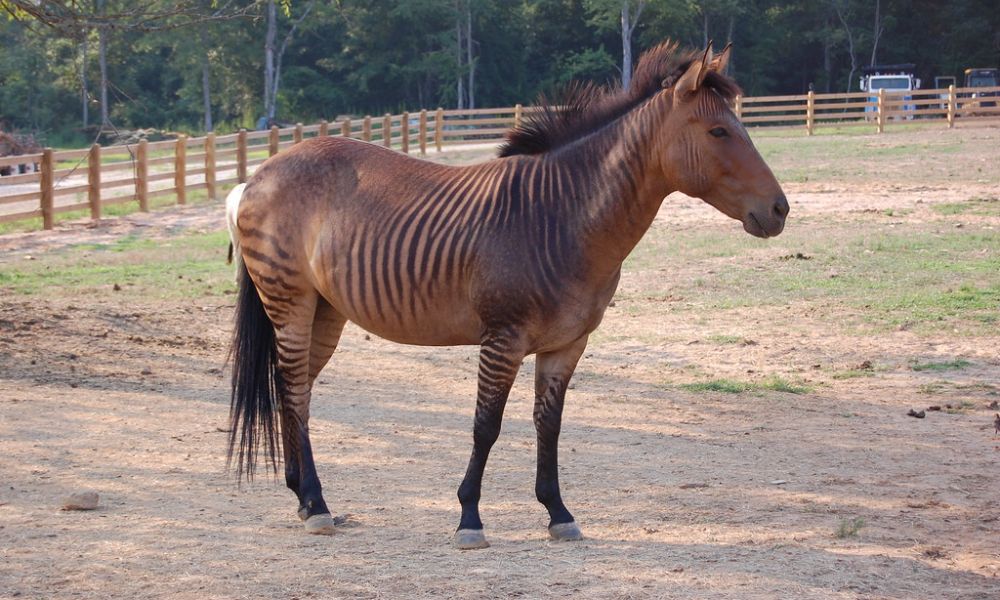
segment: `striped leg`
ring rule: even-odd
[[[265,306],[274,325],[278,352],[278,366],[283,384],[280,390],[281,431],[283,454],[286,464],[286,484],[296,492],[300,503],[299,516],[304,519],[307,532],[319,534],[333,534],[334,523],[322,495],[322,491],[313,460],[308,428],[311,391],[310,365],[313,345],[312,334],[319,298],[315,291],[298,295],[293,299],[272,294],[266,288],[258,287],[266,299]]]
[[[561,499],[558,477],[558,440],[566,390],[571,377],[588,341],[588,337],[584,336],[569,346],[559,350],[538,355],[536,361],[535,386],[535,399],[533,418],[537,434],[537,448],[536,497],[548,510],[550,517],[548,530],[551,537],[557,540],[582,540],[582,532]]]
[[[512,385],[524,356],[523,344],[515,333],[501,334],[488,334],[481,345],[478,384],[478,391],[473,434],[474,446],[466,473],[458,491],[458,495],[462,508],[461,520],[455,535],[456,547],[460,549],[474,549],[488,547],[479,513],[482,479],[489,453],[500,433],[503,411]]]
[[[329,360],[336,348],[347,320],[335,310],[322,298],[318,298],[312,326],[308,370],[308,387],[310,392],[315,379]],[[300,504],[298,514],[301,519],[308,520],[315,512],[310,513],[309,496],[304,490],[306,481],[300,476],[303,462],[314,464],[306,426],[304,448],[308,449],[303,457],[301,450],[292,451],[300,446],[287,436],[283,438],[286,485],[298,496]],[[294,410],[282,411],[282,432],[298,432],[298,423]],[[311,528],[307,523],[307,529],[314,533],[332,533],[332,523],[326,523],[324,519],[313,519]],[[323,507],[318,476],[314,482]],[[329,529],[317,528],[320,522],[324,522]],[[308,402],[305,417],[308,421]],[[311,470],[315,477],[315,466]]]

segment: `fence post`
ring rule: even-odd
[[[371,142],[371,118],[368,114],[364,118],[363,122],[362,139],[367,142]]]
[[[877,105],[877,132],[880,134],[884,132],[885,114],[885,108],[884,104],[885,98],[885,92],[884,87],[878,90]]]
[[[806,119],[807,135],[812,136],[814,132],[814,91],[809,89],[807,96],[807,106]]]
[[[186,150],[187,136],[181,134],[176,140],[175,148],[174,183],[175,183],[177,203],[181,205],[186,204]]]
[[[382,129],[383,145],[388,148],[391,148],[391,115],[388,113],[386,113],[383,118]]]
[[[954,128],[954,121],[956,114],[956,102],[955,85],[949,85],[948,92],[947,119],[949,128]]]
[[[514,127],[516,128],[520,127],[523,113],[523,106],[519,103],[515,105],[514,120]]]
[[[409,154],[409,113],[404,111],[401,117],[401,149],[404,154]]]
[[[440,106],[435,113],[435,144],[437,152],[441,152],[443,143],[444,117],[444,111]]]
[[[215,136],[214,132],[208,132],[205,138],[205,180],[208,198],[211,200],[216,200],[216,179],[215,146]]]
[[[90,206],[91,218],[98,221],[101,217],[100,182],[101,180],[100,160],[101,149],[100,145],[95,143],[91,147],[88,157],[88,201]]]
[[[138,142],[136,153],[136,170],[135,191],[140,212],[149,212],[148,199],[148,143],[146,139],[143,139]]]
[[[303,138],[303,127],[302,123],[296,123],[295,128],[293,132],[293,144],[297,144],[302,142]]]
[[[40,181],[41,203],[40,207],[42,212],[43,224],[44,229],[49,230],[53,228],[54,224],[54,169],[53,150],[50,148],[45,148],[42,153]]]
[[[350,119],[345,119],[341,125],[341,132],[342,136],[346,138],[350,138],[351,134],[351,123]]]
[[[320,121],[319,130],[318,136],[325,137],[329,135],[329,123],[325,119]]]
[[[419,147],[421,156],[426,156],[427,128],[427,113],[426,109],[422,109],[419,118]]]
[[[236,156],[237,162],[237,175],[238,183],[243,183],[247,181],[247,133],[246,129],[240,129],[237,136]]]
[[[737,118],[742,123],[742,111],[743,109],[742,104],[743,102],[742,95],[736,95],[734,103],[734,111]]]
[[[269,136],[269,156],[272,156],[278,153],[279,147],[279,127],[272,125]]]

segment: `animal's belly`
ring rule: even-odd
[[[372,334],[397,343],[432,346],[480,344],[481,322],[470,305],[464,305],[452,298],[438,298],[425,304],[420,302],[393,303],[384,301],[380,303],[370,302],[360,306],[350,301],[341,294],[334,292],[326,298],[334,308],[349,320]]]

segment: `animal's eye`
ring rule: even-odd
[[[709,133],[713,136],[717,138],[721,138],[728,137],[728,133],[726,129],[722,127],[717,127],[710,130]]]

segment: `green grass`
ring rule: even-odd
[[[707,381],[680,385],[679,387],[687,391],[699,393],[708,392],[715,392],[736,394],[743,393],[759,393],[765,391],[771,391],[795,394],[803,394],[812,391],[809,387],[792,383],[778,376],[773,376],[757,382],[745,382],[729,379],[715,379]]]
[[[710,381],[686,384],[679,386],[684,390],[692,392],[712,392],[731,393],[735,394],[747,392],[752,390],[752,385],[748,383],[727,379],[715,379]]]
[[[815,136],[807,137],[804,130],[752,128],[750,132],[756,146],[781,182],[840,182],[886,184],[886,173],[895,173],[906,167],[906,181],[895,180],[901,184],[934,183],[969,176],[967,164],[978,159],[982,151],[977,141],[943,135],[929,141],[917,140],[905,133],[933,128],[927,125],[911,125],[891,126],[884,134],[876,135],[874,126],[853,125],[818,129]],[[985,179],[985,183],[1000,183],[1000,171],[979,168],[975,173],[975,179]],[[916,168],[916,165],[931,165],[925,168]],[[912,164],[914,168],[902,166]]]
[[[1000,216],[1000,202],[996,196],[980,196],[978,197],[973,197],[964,202],[935,204],[931,206],[932,210],[939,214],[947,216],[958,215]]]
[[[775,315],[781,315],[781,307],[814,303],[821,309],[815,314],[840,319],[849,311],[859,328],[890,330],[902,327],[917,332],[955,330],[962,335],[984,335],[1000,316],[1000,230],[943,228],[933,223],[910,223],[892,230],[878,222],[843,223],[814,221],[804,223],[791,220],[784,235],[771,241],[753,238],[720,220],[720,228],[646,236],[626,262],[625,271],[648,271],[653,282],[634,297],[626,291],[621,297],[641,305],[644,297],[673,295],[685,299],[672,310],[690,310],[698,314],[746,307],[773,307]],[[781,260],[799,253],[810,256],[812,260]],[[684,270],[677,275],[669,275],[677,266]]]
[[[849,370],[839,371],[832,374],[832,378],[836,380],[844,380],[849,379],[870,377],[874,375],[875,373],[874,369],[847,369]]]
[[[960,400],[957,404],[953,404],[950,408],[945,408],[944,412],[948,414],[962,414],[976,406],[973,402],[966,400]]]
[[[195,234],[164,240],[153,240],[130,235],[109,244],[84,244],[47,254],[41,260],[18,261],[0,266],[0,290],[18,295],[64,295],[85,297],[112,294],[126,294],[139,299],[197,298],[223,295],[233,292],[232,268],[224,263],[228,246],[228,234],[224,231],[207,234]]]
[[[742,336],[721,334],[719,335],[711,335],[707,337],[707,340],[716,344],[722,345],[743,344],[750,345],[748,344],[753,343]]]
[[[838,539],[844,539],[854,537],[856,537],[860,531],[866,524],[864,519],[860,517],[856,517],[854,518],[841,520],[834,532],[834,537]]]
[[[970,361],[963,359],[954,359],[949,361],[929,362],[915,362],[910,365],[911,370],[919,372],[925,371],[932,372],[938,372],[964,369],[972,364]]]
[[[42,229],[43,222],[41,217],[33,217],[0,223],[0,235],[22,232],[37,231]],[[110,218],[130,215],[139,212],[138,202],[133,201],[113,204],[103,204],[102,209],[102,218]],[[89,209],[76,210],[58,213],[55,217],[56,227],[62,222],[87,218],[91,215]],[[176,205],[176,195],[164,195],[150,198],[148,202],[150,210],[155,210]],[[188,193],[186,197],[186,205],[193,205],[202,204],[209,201],[206,190],[196,190]],[[231,186],[221,186],[217,194],[223,199]]]

